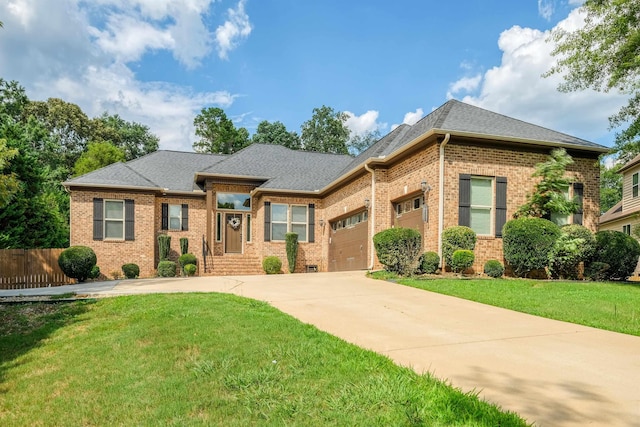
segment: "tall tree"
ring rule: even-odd
[[[7,81],[1,78],[0,79],[0,115],[6,115],[15,120],[19,120],[25,107],[29,102],[25,89],[16,81]]]
[[[630,96],[628,103],[615,115],[610,118],[610,127],[629,126],[617,135],[614,150],[623,161],[628,161],[640,152],[640,3],[636,0],[586,0],[580,8],[586,13],[585,26],[572,32],[559,28],[553,31],[551,39],[557,44],[552,54],[557,58],[556,64],[544,75],[563,74],[564,82],[559,86],[559,90],[566,92],[582,90],[589,88],[599,91],[617,90]]]
[[[532,176],[541,178],[539,182],[535,185],[534,192],[528,195],[528,199],[526,203],[519,208],[514,215],[515,218],[522,217],[548,217],[553,213],[568,215],[576,212],[579,206],[575,201],[567,198],[568,191],[572,181],[565,175],[566,167],[574,162],[571,156],[563,149],[554,149],[546,161],[536,165],[536,169]]]
[[[74,176],[79,176],[109,165],[113,163],[125,161],[125,154],[121,149],[108,142],[96,142],[92,143],[89,143],[87,150],[80,157],[76,163],[74,169]]]
[[[278,121],[272,123],[265,120],[258,124],[256,132],[252,138],[252,143],[273,144],[281,145],[291,149],[298,150],[301,146],[300,137],[296,132],[288,131],[282,122]]]
[[[331,107],[324,106],[313,109],[313,114],[311,119],[303,123],[301,130],[301,134],[302,146],[304,150],[340,154],[348,154],[347,143],[349,139],[350,132],[345,123],[348,117],[345,113],[334,111]]]
[[[369,131],[362,134],[352,136],[347,145],[350,154],[356,156],[367,149],[381,138],[380,132],[377,130],[373,131]]]
[[[618,172],[622,164],[618,163],[608,168],[605,164],[601,163],[600,168],[600,209],[602,213],[606,212],[622,199],[622,175]]]
[[[9,161],[15,157],[18,153],[18,149],[12,149],[8,147],[5,139],[0,139],[0,209],[7,205],[13,196],[19,189],[19,182],[15,173],[5,173],[4,170],[8,169]]]
[[[249,145],[250,143],[248,131],[244,128],[236,129],[233,123],[221,108],[210,107],[201,110],[201,113],[194,118],[195,133],[201,139],[193,144],[194,151],[200,153],[231,154],[236,152]]]
[[[109,142],[114,146],[122,150],[127,161],[140,157],[144,155],[158,150],[159,144],[159,138],[150,131],[148,126],[133,122],[129,122],[123,119],[118,114],[110,115],[106,111],[102,115],[91,120],[90,142]]]

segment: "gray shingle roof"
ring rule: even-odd
[[[324,188],[340,177],[362,166],[368,159],[388,156],[422,135],[434,129],[441,133],[465,133],[499,139],[523,140],[546,145],[556,145],[598,152],[607,151],[606,147],[578,138],[496,113],[455,100],[450,100],[412,126],[404,124],[399,126],[355,158],[351,156],[291,150],[280,145],[254,144],[232,155],[218,155],[168,151],[158,151],[126,163],[118,163],[67,181],[64,185],[97,185],[119,187],[150,187],[188,192],[202,190],[202,185],[195,182],[196,175],[227,175],[244,177],[264,181],[260,188],[300,191],[312,191]]]

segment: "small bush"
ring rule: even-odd
[[[505,259],[512,268],[516,276],[522,277],[533,270],[542,269],[549,265],[550,255],[554,249],[556,242],[560,235],[560,230],[558,226],[552,222],[545,219],[525,217],[508,221],[503,228],[503,250]]]
[[[139,275],[140,270],[138,265],[134,263],[128,263],[121,266],[124,276],[128,279],[133,279],[138,277]]]
[[[454,252],[452,256],[452,260],[451,265],[452,270],[457,273],[462,273],[473,265],[475,258],[473,251],[465,249],[459,249]]]
[[[286,249],[288,264],[288,269],[290,273],[294,272],[297,260],[298,250],[298,233],[286,233],[285,236],[286,245]]]
[[[426,252],[421,255],[419,262],[419,271],[424,274],[432,274],[436,273],[439,267],[440,263],[440,259],[439,255],[435,252]]]
[[[640,253],[640,243],[630,236],[622,232],[606,230],[608,231],[601,231],[595,234],[596,242],[596,248],[591,262],[598,262],[608,264],[609,268],[605,272],[606,279],[611,280],[623,280],[632,275],[636,267]]]
[[[493,259],[487,261],[484,265],[484,273],[490,277],[495,278],[499,278],[503,276],[504,272],[504,268],[502,264],[497,260]]]
[[[187,276],[193,276],[196,272],[197,268],[196,265],[192,264],[188,264],[183,267],[184,271]]]
[[[90,272],[89,277],[91,279],[98,279],[96,278],[100,277],[100,268],[96,265],[94,266],[93,266]]]
[[[158,235],[158,243],[159,257],[160,261],[168,260],[170,249],[171,236],[164,234]]]
[[[276,256],[268,256],[263,259],[263,269],[266,274],[278,274],[281,272],[282,264],[281,260]]]
[[[610,266],[605,263],[596,261],[590,263],[585,266],[585,274],[584,272],[585,277],[591,280],[596,281],[603,281],[607,279],[607,273],[606,273]]]
[[[194,264],[193,265],[197,264],[197,259],[195,255],[190,253],[187,253],[180,256],[178,262],[183,269],[186,265],[190,264]]]
[[[157,273],[158,271],[158,276],[163,277],[175,277],[176,273],[176,263],[172,261],[168,261],[164,260],[166,261],[160,261],[158,264]]]
[[[183,237],[179,239],[179,242],[181,251],[181,255],[187,254],[188,252],[188,239],[189,238]]]
[[[453,226],[445,229],[442,234],[442,254],[447,266],[451,266],[453,254],[456,250],[462,249],[474,251],[477,238],[476,233],[471,228],[464,226]]]
[[[560,230],[560,236],[557,240],[553,250],[550,255],[550,269],[554,277],[565,279],[577,279],[579,264],[590,259],[595,251],[596,241],[594,234],[583,225],[564,225]]]
[[[387,271],[394,272],[404,276],[409,275],[415,271],[417,260],[421,251],[421,235],[417,230],[410,228],[404,228],[400,227],[385,230],[374,235],[373,240],[374,246],[379,260],[385,267]]]
[[[84,246],[73,246],[64,250],[60,255],[58,259],[58,264],[65,275],[78,280],[78,282],[84,282],[91,274],[92,269],[97,263],[97,258],[95,253],[91,248]]]

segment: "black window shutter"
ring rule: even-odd
[[[168,204],[166,203],[162,203],[161,206],[161,229],[163,230],[167,230],[168,228]]]
[[[459,225],[464,226],[470,226],[470,213],[471,181],[471,175],[467,174],[459,174]]]
[[[315,239],[315,204],[309,204],[308,207],[309,211],[308,216],[309,214],[309,221],[308,242],[310,243],[314,243]]]
[[[134,200],[126,199],[125,202],[125,240],[130,241],[135,240],[135,221]]]
[[[496,177],[496,190],[495,223],[495,237],[502,237],[502,229],[506,223],[507,201],[507,177]]]
[[[103,198],[93,198],[93,240],[103,240]]]
[[[271,218],[271,203],[269,202],[265,202],[264,205],[264,241],[267,242],[271,240],[270,238],[271,234],[270,232]]]
[[[583,196],[584,188],[583,183],[573,183],[573,189],[574,199],[579,206],[577,211],[573,216],[573,224],[583,225]]]
[[[183,231],[188,231],[188,204],[182,204],[182,222],[181,227]]]

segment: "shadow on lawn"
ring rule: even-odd
[[[41,303],[28,302],[17,304],[0,304],[0,384],[4,383],[6,371],[16,364],[15,360],[38,346],[56,330],[79,321],[78,316],[88,311],[88,306],[96,301],[74,301],[70,302]],[[0,386],[0,393],[4,392]]]

